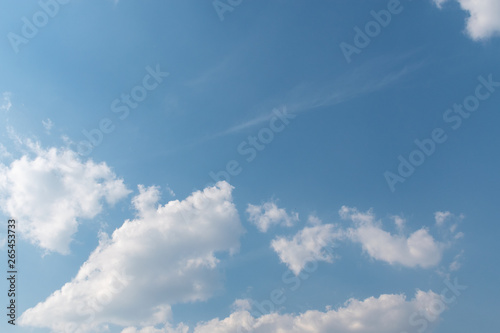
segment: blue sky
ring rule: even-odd
[[[495,219],[499,186],[498,129],[500,97],[500,4],[497,0],[351,1],[107,1],[45,1],[3,2],[1,13],[0,120],[0,242],[7,272],[7,219],[16,219],[16,327],[1,320],[2,332],[117,332],[121,333],[224,332],[438,332],[493,331],[497,325],[499,269],[495,263],[499,249]],[[9,304],[7,280],[3,279],[2,304]]]

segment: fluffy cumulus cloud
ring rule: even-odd
[[[97,332],[105,329],[107,324],[147,327],[142,332],[157,332],[152,326],[169,321],[172,304],[206,300],[221,286],[222,277],[218,267],[219,260],[216,255],[221,252],[233,253],[239,249],[239,239],[244,231],[232,200],[232,187],[224,181],[213,187],[195,192],[183,201],[171,201],[164,205],[158,205],[159,191],[157,187],[139,187],[140,192],[132,201],[137,213],[136,219],[128,220],[109,237],[102,235],[100,243],[80,269],[75,278],[42,302],[24,312],[19,320],[22,326],[49,327],[55,332]],[[130,328],[127,332],[137,332]]]
[[[277,206],[274,202],[267,202],[259,206],[255,205],[249,204],[247,208],[247,212],[249,215],[249,221],[256,225],[259,231],[263,232],[267,232],[270,227],[274,225],[280,225],[289,227],[293,225],[298,219],[298,213],[294,213],[288,214],[285,209],[279,208]]]
[[[304,269],[305,265],[310,262],[321,261],[332,262],[334,257],[332,249],[335,240],[340,239],[343,233],[334,225],[330,224],[320,225],[315,218],[316,225],[306,227],[301,230],[291,238],[282,237],[278,237],[271,242],[271,246],[278,255],[281,261],[286,264],[293,273],[297,276]]]
[[[64,254],[69,253],[69,246],[76,231],[80,220],[93,218],[102,211],[103,200],[112,205],[130,193],[125,186],[122,179],[117,178],[113,171],[104,163],[97,164],[90,160],[84,162],[71,150],[53,148],[46,150],[36,145],[31,145],[32,153],[26,154],[6,165],[0,163],[0,209],[6,214],[19,220],[18,227],[23,236],[46,251],[58,252]]]
[[[427,292],[418,291],[412,300],[407,300],[404,295],[385,294],[378,297],[371,297],[364,300],[351,299],[342,307],[335,310],[319,311],[313,310],[297,315],[272,313],[256,318],[245,310],[235,312],[225,319],[214,319],[208,322],[198,324],[193,333],[273,333],[277,332],[300,333],[350,333],[354,332],[361,333],[394,333],[424,331],[434,326],[439,320],[440,314],[447,308],[440,296],[431,291]],[[158,332],[183,332],[163,330]]]
[[[435,240],[429,233],[427,229],[423,228],[416,231],[407,237],[403,235],[394,235],[382,229],[379,223],[371,211],[365,213],[361,212],[354,208],[349,208],[344,206],[340,209],[339,213],[342,218],[353,222],[354,227],[349,229],[348,236],[352,241],[360,243],[366,253],[374,259],[384,261],[390,264],[398,264],[409,267],[415,267],[419,266],[423,268],[434,267],[440,263],[445,245]]]
[[[469,16],[467,20],[467,33],[475,40],[480,40],[489,38],[495,35],[500,35],[500,1],[496,0],[455,0],[459,2],[462,9],[468,12]],[[450,0],[434,0],[439,7]]]

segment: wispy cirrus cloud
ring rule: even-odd
[[[387,67],[386,60],[376,59],[368,63],[364,64],[353,70],[340,76],[331,82],[323,83],[311,83],[305,82],[298,84],[282,96],[276,97],[270,102],[264,103],[254,109],[257,110],[270,110],[278,102],[282,105],[286,105],[286,108],[289,113],[294,115],[313,111],[320,108],[334,106],[365,95],[371,93],[384,89],[398,82],[423,66],[425,62],[420,62],[402,66],[398,69],[387,69],[387,71],[375,73],[372,68],[383,67]],[[254,117],[232,126],[205,139],[211,139],[240,132],[252,127],[267,123],[274,116],[272,112],[267,111],[259,113]],[[400,57],[395,58],[393,62],[397,62],[402,58],[408,57],[410,55],[405,55]]]
[[[42,124],[47,134],[50,134],[52,129],[54,125],[51,119],[49,118],[45,119],[47,120],[42,120]]]
[[[2,95],[2,101],[0,105],[0,110],[10,111],[8,110],[10,110],[12,106],[11,97],[12,94],[9,92],[3,92]]]

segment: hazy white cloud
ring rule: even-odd
[[[12,158],[12,155],[2,143],[0,143],[0,158]]]
[[[45,129],[47,134],[50,134],[51,130],[52,129],[54,124],[53,123],[50,118],[45,119],[47,120],[42,120],[42,124]]]
[[[447,1],[449,0],[434,0],[435,4],[440,8],[442,8],[442,5]]]
[[[360,212],[355,208],[350,208],[343,206],[339,212],[340,216],[344,219],[351,220],[354,224],[354,228],[349,229],[348,236],[352,241],[361,243],[364,251],[372,258],[394,264],[399,264],[409,267],[415,267],[419,266],[423,268],[434,267],[440,263],[445,245],[435,240],[429,233],[427,229],[423,228],[416,231],[407,237],[402,235],[395,235],[383,230],[371,211],[364,213]]]
[[[455,0],[459,2],[462,9],[468,12],[469,16],[467,19],[467,32],[472,39],[477,40],[486,39],[500,34],[500,1],[496,0]],[[438,7],[442,8],[442,5],[449,0],[434,0]]]
[[[441,226],[443,225],[446,220],[452,216],[452,215],[449,211],[443,212],[442,212],[439,211],[434,213],[435,221],[436,221],[436,225]]]
[[[174,328],[171,326],[167,324],[165,327],[161,328],[155,328],[154,326],[150,326],[142,328],[143,329],[138,329],[134,327],[129,327],[121,331],[123,332],[120,333],[187,333],[189,329],[189,327],[183,324],[178,325],[178,327]]]
[[[398,230],[398,231],[402,232],[406,223],[406,220],[399,216],[393,216],[394,222]]]
[[[9,92],[3,92],[2,97],[2,102],[0,106],[0,110],[2,110],[9,111],[12,105],[11,100],[11,93]]]
[[[461,267],[462,265],[461,261],[464,254],[464,253],[463,249],[460,253],[455,256],[452,262],[449,266],[449,271],[452,272],[458,271]]]
[[[439,211],[434,214],[436,226],[443,230],[455,240],[463,238],[466,235],[462,232],[457,231],[459,225],[465,217],[463,214],[458,215],[458,216],[448,211],[444,212]]]
[[[206,300],[221,286],[222,276],[218,269],[219,260],[216,255],[221,252],[233,253],[239,249],[239,239],[244,231],[232,200],[232,188],[227,182],[219,182],[216,186],[195,192],[183,201],[171,201],[162,206],[158,204],[159,192],[157,187],[139,187],[139,193],[132,201],[138,216],[132,220],[128,220],[109,237],[102,236],[100,243],[80,269],[76,277],[39,304],[23,313],[19,320],[23,326],[48,327],[57,332],[97,332],[109,323],[125,327],[130,326],[146,327],[166,323],[170,318],[172,304]],[[158,332],[151,327],[139,332]],[[136,332],[132,327],[127,332]]]
[[[318,217],[314,215],[309,215],[307,223],[310,225],[317,226],[322,224],[322,222]]]
[[[271,246],[278,255],[281,261],[287,265],[292,272],[296,275],[300,274],[305,265],[310,262],[320,261],[333,262],[333,256],[331,248],[334,244],[334,241],[342,237],[342,232],[335,226],[330,223],[325,225],[317,225],[310,227],[305,227],[290,239],[283,237],[278,237],[271,242]]]
[[[411,332],[421,329],[431,329],[439,320],[440,315],[444,310],[444,304],[440,296],[432,292],[417,291],[415,297],[408,301],[404,295],[385,294],[378,297],[371,297],[364,300],[351,299],[341,307],[335,310],[319,311],[313,310],[297,315],[272,313],[255,318],[247,311],[243,310],[232,313],[229,317],[222,319],[217,318],[205,323],[199,323],[194,330],[194,333],[274,333],[278,332],[297,333],[354,333],[392,333]],[[172,331],[159,331],[167,333]]]
[[[176,194],[167,184],[166,189],[167,191],[171,197],[176,197]]]
[[[288,214],[285,209],[279,208],[277,206],[274,202],[267,202],[259,206],[250,204],[249,203],[246,211],[249,215],[249,221],[256,225],[259,231],[263,232],[267,232],[270,227],[274,225],[278,225],[290,227],[299,220],[298,213],[293,212]]]
[[[69,245],[81,219],[94,217],[101,212],[103,199],[109,204],[113,204],[130,193],[123,183],[105,163],[96,164],[91,160],[84,162],[80,160],[76,153],[70,150],[51,148],[47,150],[41,148],[35,144],[31,144],[32,154],[26,154],[7,165],[0,163],[0,208],[4,213],[21,221],[18,226],[18,230],[31,242],[46,250],[65,254],[69,253]]]
[[[5,244],[6,246],[7,239],[7,235],[1,234],[0,237],[0,249],[4,249]]]

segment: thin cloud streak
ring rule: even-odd
[[[271,101],[267,101],[257,108],[266,112],[260,112],[258,116],[235,125],[216,133],[204,136],[190,143],[163,153],[164,154],[171,154],[181,150],[190,149],[215,139],[239,133],[270,121],[275,114],[271,111],[279,107],[286,107],[287,112],[291,114],[299,114],[314,111],[320,108],[334,106],[354,99],[360,96],[382,90],[423,67],[427,62],[426,60],[403,67],[379,78],[373,72],[375,67],[381,74],[388,71],[383,69],[384,65],[402,62],[419,51],[417,50],[390,59],[384,58],[370,61],[337,78],[333,83],[322,85],[303,83],[290,90],[286,95],[275,98]],[[225,66],[217,66],[218,71]],[[203,81],[208,80],[204,77]]]
[[[334,106],[353,99],[359,96],[381,90],[390,85],[395,83],[403,77],[410,74],[424,65],[420,63],[409,66],[406,66],[400,70],[389,74],[378,80],[372,80],[360,86],[359,82],[366,81],[366,78],[360,77],[354,79],[346,77],[337,80],[332,84],[326,87],[320,88],[316,88],[312,85],[300,85],[290,91],[287,98],[288,102],[282,104],[287,106],[287,112],[295,114],[309,112],[322,107]],[[273,116],[273,112],[260,115],[252,119],[231,127],[225,130],[204,139],[208,140],[236,133],[269,121]],[[307,95],[312,97],[301,97],[299,101],[294,101],[296,95]],[[348,88],[341,88],[346,86],[347,84]]]

